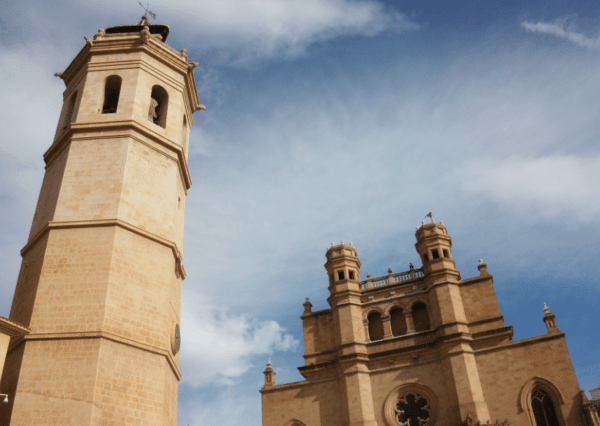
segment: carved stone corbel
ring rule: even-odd
[[[147,44],[151,36],[151,34],[148,26],[144,26],[144,27],[140,33],[141,40],[142,44]]]

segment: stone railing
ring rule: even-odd
[[[367,280],[361,282],[360,285],[361,290],[364,290],[388,285],[398,283],[403,283],[418,279],[425,277],[422,269],[414,269],[412,268],[408,271],[402,272],[394,274],[390,274],[382,277],[371,279],[369,274],[367,274]]]

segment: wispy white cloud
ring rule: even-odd
[[[175,48],[187,47],[188,52],[202,52],[202,62],[243,65],[266,59],[278,60],[303,56],[311,45],[345,36],[360,36],[371,37],[386,31],[399,32],[418,29],[419,25],[399,10],[378,0],[174,0],[155,9],[158,23],[169,25],[172,31],[168,43],[183,43]],[[11,17],[5,23],[6,40],[11,43],[36,42],[45,37],[41,32],[50,25],[62,30],[44,41],[61,48],[68,45],[74,49],[83,39],[72,34],[91,35],[100,27],[135,23],[144,11],[134,1],[106,0],[100,6],[96,3],[73,0],[58,0],[51,4],[41,3],[36,7],[28,7],[16,1],[8,5],[6,15]]]
[[[492,198],[496,201],[509,204],[520,210],[535,210],[537,217],[545,217],[568,213],[570,216],[574,215],[583,221],[594,219],[600,214],[600,157],[587,157],[555,155],[541,158],[524,158],[516,155],[505,159],[478,159],[468,164],[457,176],[463,189]]]
[[[569,31],[564,28],[564,20],[560,20],[554,23],[542,22],[533,23],[533,22],[525,21],[521,23],[522,27],[529,31],[550,34],[569,40],[580,46],[592,49],[600,49],[600,36],[595,38],[586,37],[584,34],[572,31]]]
[[[405,15],[377,0],[225,0],[217,2],[206,0],[199,1],[181,1],[171,7],[165,19],[177,16],[179,22],[183,22],[188,39],[197,39],[200,48],[218,49],[221,56],[229,55],[229,60],[243,63],[257,58],[294,57],[304,54],[308,46],[314,43],[329,40],[337,37],[351,35],[372,36],[387,30],[401,31],[418,28],[418,24],[409,20]]]
[[[261,321],[239,314],[230,313],[225,305],[211,304],[205,296],[188,292],[185,297],[182,312],[182,336],[181,367],[184,383],[193,388],[208,386],[215,384],[230,385],[253,366],[252,359],[257,355],[267,355],[276,350],[283,351],[293,350],[300,344],[275,321]]]

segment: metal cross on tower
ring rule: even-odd
[[[145,11],[145,14],[143,18],[142,17],[143,21],[145,16],[145,20],[147,21],[147,15],[149,14],[152,18],[156,19],[156,14],[149,10],[149,2],[145,7],[139,0],[138,3]]]

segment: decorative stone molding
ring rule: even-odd
[[[93,36],[93,40],[96,40],[105,34],[104,29],[100,28],[99,28],[97,33]]]
[[[468,415],[467,413],[467,418],[459,425],[462,426],[511,426],[511,424],[506,418],[502,423],[498,420],[491,424],[489,420],[485,423],[483,423],[480,421],[474,422],[470,413]]]
[[[144,27],[140,33],[141,40],[142,44],[147,44],[150,39],[151,35],[150,31],[148,26],[144,26]]]
[[[31,332],[30,328],[24,325],[10,319],[0,316],[0,333],[13,337],[25,336]]]
[[[294,419],[286,423],[285,426],[306,426],[306,424],[300,420]]]

